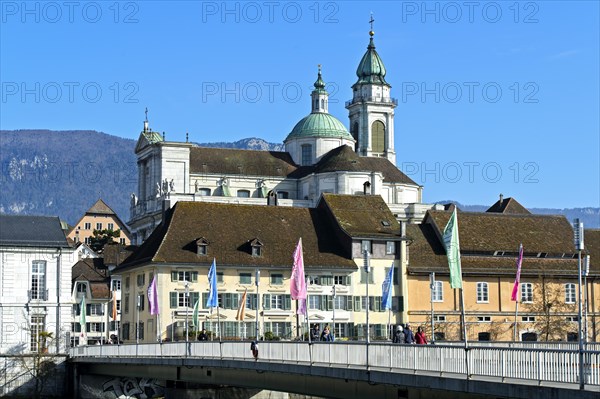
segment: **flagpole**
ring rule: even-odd
[[[463,288],[460,288],[460,295],[461,315],[461,320],[463,333],[465,349],[467,349],[468,345],[467,332],[465,316],[464,303],[464,292]]]
[[[309,344],[312,343],[311,333],[310,329],[309,312],[309,295],[307,290],[306,297],[305,309],[306,315],[306,319],[308,336],[308,340]],[[306,285],[308,286],[309,281],[309,277],[306,277]]]
[[[519,291],[519,286],[517,289],[517,298],[515,304],[515,318],[513,332],[513,341],[516,342],[517,340],[517,329],[518,311],[518,307],[519,301],[518,297]]]
[[[220,315],[218,303],[217,304],[217,314],[218,322],[217,320],[218,325],[219,337],[219,342],[223,341],[222,340],[221,338],[222,334],[220,318]]]
[[[157,340],[160,344],[162,340],[161,337],[161,332],[160,319],[159,315],[160,311],[156,313],[156,334]],[[158,273],[157,269],[155,269],[156,287],[156,291],[158,294]],[[154,299],[158,302],[158,297]]]

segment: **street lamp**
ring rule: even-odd
[[[431,312],[431,341],[433,345],[435,343],[434,320],[434,300],[435,278],[435,274],[433,271],[430,275],[430,290]]]
[[[587,345],[588,335],[588,297],[587,276],[589,275],[590,261],[590,255],[586,255],[583,260],[584,287],[584,294],[585,298],[584,303],[584,329],[585,333],[584,335]]]
[[[136,316],[136,344],[139,344],[139,315],[141,303],[141,297],[138,293],[137,297]]]
[[[259,289],[260,274],[260,270],[257,268],[255,271],[255,275],[256,297],[256,322],[255,331],[256,341],[260,340],[259,339],[259,307],[260,302]]]
[[[333,321],[333,329],[332,334],[333,332],[333,336],[335,339],[336,332],[336,328],[335,330],[336,325],[335,320],[336,299],[336,285],[333,285],[332,293],[333,301],[333,313],[332,317]]]
[[[579,388],[584,390],[584,382],[583,345],[582,316],[582,264],[581,253],[584,248],[584,229],[583,224],[578,218],[574,220],[574,241],[575,247],[578,252],[578,324],[579,346]]]
[[[185,312],[186,317],[185,318],[185,339],[186,345],[188,342],[188,322],[189,302],[189,282],[185,280],[185,297],[184,299],[186,311]]]

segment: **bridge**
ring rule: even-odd
[[[467,348],[459,345],[395,345],[387,343],[341,342],[324,343],[260,341],[258,359],[253,359],[248,341],[200,342],[176,342],[172,343],[82,346],[70,349],[70,363],[73,370],[73,385],[76,391],[81,377],[87,375],[154,378],[163,381],[182,381],[214,386],[229,386],[278,391],[335,398],[410,398],[414,397],[519,398],[527,399],[542,397],[546,399],[572,398],[600,398],[600,346],[590,346],[581,355],[574,345],[530,345],[523,343],[479,345],[475,342]],[[584,361],[582,381],[579,374],[580,357]]]

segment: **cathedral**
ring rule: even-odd
[[[164,212],[180,201],[228,203],[255,205],[272,205],[314,208],[323,193],[359,195],[380,195],[400,222],[419,223],[431,206],[422,204],[422,188],[397,168],[394,141],[394,111],[398,101],[391,97],[391,86],[386,80],[386,68],[374,45],[374,32],[370,31],[369,44],[356,69],[357,80],[352,87],[352,99],[345,103],[349,113],[350,132],[343,122],[328,112],[328,94],[320,66],[311,96],[311,112],[297,123],[284,140],[285,152],[208,148],[204,148],[188,142],[171,142],[150,128],[147,118],[135,149],[138,165],[138,192],[131,195],[130,219],[128,224],[133,232],[133,243],[141,244],[161,221]]]

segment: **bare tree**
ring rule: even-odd
[[[566,339],[568,333],[573,332],[573,322],[566,318],[573,314],[576,305],[572,304],[567,304],[565,300],[565,293],[563,289],[563,284],[557,281],[548,280],[543,274],[534,285],[536,296],[534,303],[524,304],[525,311],[535,316],[535,322],[533,322],[533,327],[544,341],[561,341]]]
[[[52,386],[61,387],[63,384],[57,381],[57,377],[64,372],[64,361],[66,358],[66,353],[56,353],[56,347],[66,347],[60,343],[60,337],[55,337],[52,332],[44,331],[40,331],[36,328],[32,328],[28,318],[28,325],[24,328],[33,336],[30,342],[34,344],[30,348],[26,345],[17,345],[8,353],[12,355],[12,374],[15,380],[21,377],[29,378],[29,383],[27,387],[21,387],[25,390],[34,398],[40,398],[44,396],[44,391]]]

